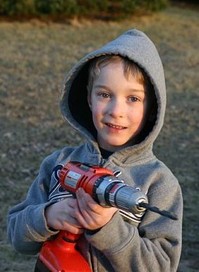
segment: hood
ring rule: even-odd
[[[89,140],[95,141],[96,133],[92,120],[92,116],[87,101],[87,90],[88,70],[89,64],[91,60],[102,55],[118,55],[129,58],[142,68],[148,76],[153,87],[156,99],[156,115],[153,121],[152,127],[148,131],[143,139],[133,148],[139,148],[145,146],[152,147],[153,143],[157,137],[163,125],[166,103],[166,92],[164,72],[161,60],[154,44],[144,33],[135,29],[127,31],[112,41],[106,44],[99,49],[88,54],[79,61],[69,72],[66,76],[64,84],[60,106],[61,107],[61,111],[65,119],[78,131]]]

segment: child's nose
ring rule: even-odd
[[[124,115],[125,106],[123,102],[122,104],[122,101],[118,99],[119,100],[115,100],[110,103],[109,108],[109,113],[112,117],[116,118],[119,117],[123,117]]]

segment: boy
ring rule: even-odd
[[[90,264],[92,271],[115,271],[160,272],[177,271],[181,250],[182,208],[182,197],[180,187],[176,179],[168,168],[154,156],[152,149],[153,144],[159,133],[163,124],[166,102],[166,92],[164,74],[162,64],[157,51],[150,39],[143,32],[136,30],[129,30],[108,44],[84,57],[68,74],[66,79],[61,102],[61,109],[64,116],[70,124],[86,137],[86,142],[77,147],[66,147],[47,157],[42,164],[38,176],[32,185],[25,200],[10,210],[8,220],[8,232],[9,238],[14,247],[20,252],[34,254],[38,253],[43,243],[61,230],[66,230],[73,233],[83,233],[77,247]],[[150,204],[177,214],[179,220],[173,221],[160,215],[147,211],[141,218],[131,214],[127,216],[121,211],[115,208],[105,208],[100,206],[82,189],[78,189],[75,200],[68,192],[60,190],[60,185],[57,179],[58,166],[70,161],[76,161],[108,168],[114,172],[121,171],[121,179],[131,186],[140,188],[147,196]]]

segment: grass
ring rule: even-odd
[[[14,22],[0,22],[0,129],[1,133],[0,142],[1,149],[0,156],[1,167],[0,172],[0,190],[1,214],[0,221],[0,263],[1,271],[20,272],[33,271],[35,257],[25,256],[15,252],[7,243],[6,234],[6,216],[9,208],[23,199],[27,190],[37,173],[41,162],[46,155],[65,145],[73,145],[81,142],[81,137],[63,121],[58,106],[60,93],[65,73],[80,57],[118,35],[125,30],[135,27],[144,31],[150,36],[157,46],[164,64],[167,83],[168,96],[167,111],[164,127],[155,145],[155,152],[171,169],[177,177],[182,187],[184,199],[183,248],[179,272],[198,272],[199,241],[198,210],[199,210],[198,193],[199,185],[198,181],[199,173],[198,167],[199,153],[197,149],[199,141],[198,96],[199,76],[198,78],[199,59],[198,46],[199,42],[198,31],[199,27],[198,10],[185,9],[174,7],[170,7],[162,12],[147,16],[135,17],[127,21],[117,22],[86,22],[69,25],[58,23],[44,23],[34,20],[26,23]]]

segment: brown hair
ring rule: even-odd
[[[124,74],[125,77],[128,78],[130,74],[134,76],[135,76],[139,83],[143,84],[146,90],[148,89],[149,82],[148,78],[138,65],[132,61],[127,58],[122,57],[118,55],[105,55],[97,58],[90,62],[89,73],[87,88],[88,89],[88,93],[90,93],[92,89],[93,83],[96,77],[99,76],[101,67],[104,67],[110,63],[115,63],[120,62],[123,64]]]

